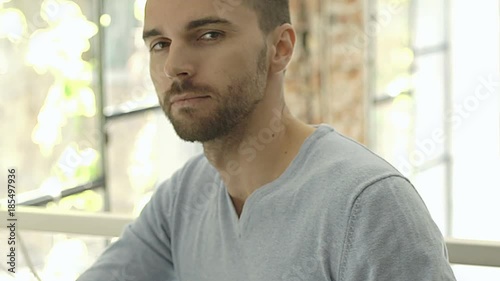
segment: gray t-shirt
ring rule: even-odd
[[[448,262],[446,247],[439,229],[432,220],[426,207],[411,183],[389,164],[361,145],[341,135],[328,125],[322,123],[304,143],[295,159],[280,177],[256,190],[247,200],[239,219],[220,176],[203,154],[191,159],[168,180],[159,187],[138,218],[125,229],[120,239],[108,248],[90,269],[89,268],[77,281],[204,281],[331,281],[417,281],[456,280]]]

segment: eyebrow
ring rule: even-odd
[[[210,16],[211,17],[207,17],[189,22],[184,28],[185,32],[188,32],[194,29],[208,25],[211,25],[216,24],[234,28],[235,24],[226,19]],[[143,34],[143,40],[146,40],[151,37],[158,36],[162,35],[162,32],[155,28],[152,28],[154,29],[144,31]]]

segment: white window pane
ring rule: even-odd
[[[455,274],[457,281],[479,281],[477,280],[486,281],[496,281],[500,280],[500,268],[490,267],[471,266],[467,265],[452,265],[453,270]]]
[[[444,0],[414,0],[415,10],[415,25],[414,44],[417,49],[439,45],[445,43],[445,21],[444,16],[445,10],[450,8],[444,6]]]
[[[444,62],[442,53],[437,53],[428,55],[417,57],[415,62],[414,89],[416,117],[415,122],[415,149],[422,156],[415,165],[420,166],[442,155],[444,151],[444,109],[445,111],[444,100],[445,95],[444,88]]]
[[[494,223],[499,221],[500,207],[499,201],[500,195],[500,180],[499,176],[500,166],[500,160],[498,154],[482,155],[473,155],[476,148],[482,144],[477,143],[476,145],[471,144],[461,149],[464,153],[455,156],[454,161],[453,177],[454,223],[453,236],[461,238],[472,239],[495,240],[500,240],[500,223]]]
[[[409,47],[410,37],[410,32],[408,15],[409,11],[409,2],[402,1],[382,0],[377,2],[376,12],[374,10],[375,18],[369,20],[366,27],[366,35],[376,39],[376,83],[375,95],[381,97],[399,91],[405,91],[407,87],[404,82],[406,80],[413,58],[413,54]]]
[[[500,88],[499,84],[500,76],[500,58],[499,54],[500,44],[499,1],[479,1],[472,6],[467,2],[454,0],[453,11],[452,47],[451,51],[453,70],[452,82],[453,98],[453,111],[450,117],[450,124],[453,134],[453,144],[452,151],[454,162],[453,172],[454,204],[454,236],[461,238],[493,240],[500,240],[500,224],[496,223],[499,219],[500,209],[498,202],[500,195],[500,119]]]

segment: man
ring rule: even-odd
[[[455,280],[449,264],[443,238],[413,186],[389,164],[359,144],[342,136],[327,124],[309,126],[293,117],[284,102],[284,72],[292,57],[297,35],[290,23],[288,2],[284,0],[252,0],[219,2],[211,0],[149,0],[146,7],[144,39],[150,51],[151,75],[162,107],[180,137],[184,140],[203,143],[204,153],[190,160],[168,180],[160,186],[137,220],[125,229],[120,239],[106,250],[93,266],[80,277],[79,281],[168,281],[173,280],[254,281],[324,281]]]

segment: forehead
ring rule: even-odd
[[[158,29],[165,33],[181,32],[188,27],[188,24],[194,21],[206,18],[218,18],[228,21],[234,25],[233,28],[241,29],[254,26],[258,28],[258,22],[256,13],[242,3],[247,0],[234,1],[212,0],[148,0],[146,4],[145,13],[145,29]],[[228,4],[229,1],[234,4]]]

